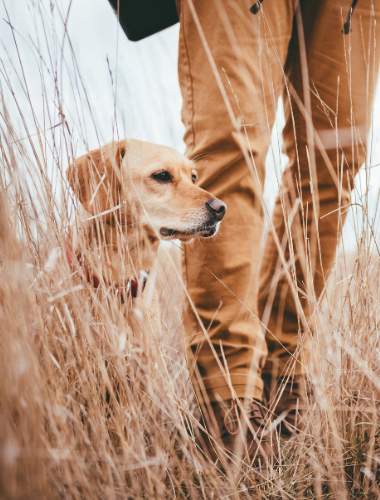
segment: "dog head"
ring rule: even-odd
[[[196,175],[193,162],[171,148],[133,139],[129,139],[111,143],[78,158],[70,165],[67,175],[71,186],[86,212],[109,225],[131,226],[137,222],[155,236],[165,240],[178,239],[186,241],[196,237],[210,237],[216,234],[227,207],[223,202],[213,197],[210,193],[195,185]]]

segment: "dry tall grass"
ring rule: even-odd
[[[310,408],[303,433],[281,443],[280,466],[266,475],[256,471],[244,461],[238,469],[222,473],[199,452],[194,439],[194,431],[199,421],[199,409],[188,377],[183,348],[184,333],[181,321],[182,286],[178,272],[179,249],[162,249],[156,266],[162,313],[163,333],[154,359],[146,355],[152,340],[149,325],[140,322],[139,333],[132,332],[119,310],[117,297],[110,292],[102,303],[93,289],[71,270],[65,259],[64,244],[72,218],[72,200],[64,179],[64,173],[74,149],[70,119],[64,117],[65,108],[57,80],[45,95],[46,102],[52,98],[61,119],[59,131],[27,126],[34,114],[32,101],[29,111],[18,105],[18,97],[14,95],[17,112],[8,112],[11,81],[2,70],[0,144],[0,263],[0,497],[6,499],[55,499],[200,498],[204,499],[291,498],[380,498],[380,433],[379,410],[380,376],[380,343],[378,327],[380,259],[375,236],[377,218],[369,222],[364,210],[358,213],[358,251],[348,255],[341,249],[322,302],[317,307],[313,318],[314,338],[314,365],[309,376],[315,395],[315,404]],[[21,119],[25,126],[26,140],[20,140],[16,121]],[[27,82],[22,80],[22,70],[14,68],[27,95]],[[371,186],[368,177],[365,196]]]

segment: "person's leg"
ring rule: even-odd
[[[300,303],[308,320],[313,309],[313,299],[320,296],[335,258],[337,240],[348,208],[338,209],[350,203],[350,190],[353,186],[353,177],[365,159],[366,136],[370,124],[374,91],[379,70],[379,48],[374,55],[374,27],[372,14],[372,5],[375,10],[375,19],[380,20],[379,4],[370,0],[360,0],[353,14],[351,35],[342,35],[343,24],[351,6],[351,0],[336,2],[329,0],[300,0],[305,37],[313,125],[325,147],[328,158],[334,172],[332,177],[325,160],[316,144],[315,151],[315,169],[311,154],[310,169],[307,148],[307,128],[301,110],[293,98],[290,106],[288,95],[284,95],[286,125],[283,133],[285,150],[289,157],[289,163],[284,173],[282,186],[274,208],[273,223],[280,242],[284,244],[286,258],[292,275],[294,262]],[[281,263],[279,263],[277,247],[272,234],[268,232],[261,268],[259,298],[260,317],[268,323],[267,341],[269,353],[263,373],[275,376],[304,373],[309,357],[307,342],[304,347],[303,354],[292,370],[292,357],[304,328]],[[285,69],[290,82],[300,99],[304,103],[300,50],[295,18],[294,29]],[[289,227],[285,228],[284,211],[287,219],[293,211],[294,217]],[[337,127],[337,141],[335,137],[334,127]],[[314,167],[317,176],[311,176]],[[292,242],[289,246],[289,233],[292,237]],[[311,178],[314,190],[312,195]],[[300,207],[294,209],[296,202]],[[339,140],[338,152],[336,146]]]
[[[263,224],[260,189],[264,179],[264,164],[270,140],[270,129],[274,121],[278,96],[283,85],[282,67],[285,61],[292,29],[293,0],[267,1],[264,17],[262,12],[255,16],[248,11],[252,3],[242,0],[234,2],[215,0],[182,0],[180,7],[179,77],[183,100],[182,118],[186,128],[185,138],[188,156],[196,161],[199,184],[228,205],[219,235],[210,241],[194,242],[183,246],[184,259],[183,270],[190,296],[211,341],[212,349],[189,304],[183,314],[190,347],[210,401],[231,399],[233,395],[214,355],[213,348],[224,368],[227,364],[231,384],[238,398],[247,397],[261,399],[262,387],[260,372],[266,358],[266,343],[257,318],[257,293],[256,288],[258,260]],[[231,112],[238,122],[247,126],[240,129],[248,141],[258,175],[252,175],[239,145]],[[199,32],[192,6],[193,4],[227,98],[230,114],[223,98]]]

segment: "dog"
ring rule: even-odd
[[[225,203],[215,198],[208,192],[196,185],[196,171],[194,162],[172,148],[132,139],[126,139],[119,142],[112,142],[74,160],[67,170],[68,181],[80,204],[77,217],[66,245],[66,254],[69,264],[96,289],[110,291],[119,296],[125,319],[130,319],[131,304],[140,300],[140,308],[143,296],[148,295],[145,305],[149,322],[156,322],[154,329],[159,330],[159,315],[155,290],[145,291],[145,283],[153,265],[160,241],[176,239],[187,242],[194,238],[209,238],[216,235],[227,208]]]

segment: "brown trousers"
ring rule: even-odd
[[[365,159],[366,136],[371,119],[373,96],[379,69],[379,50],[374,54],[374,19],[380,20],[379,4],[372,0],[359,0],[352,19],[352,34],[343,36],[342,27],[351,6],[351,0],[265,0],[259,13],[255,16],[248,11],[254,0],[177,0],[180,15],[179,78],[183,99],[182,118],[186,128],[185,138],[188,156],[197,162],[199,184],[227,203],[228,209],[218,237],[184,245],[183,273],[192,301],[204,328],[200,324],[189,302],[184,313],[190,353],[195,361],[194,379],[201,380],[211,401],[231,398],[234,390],[236,396],[262,398],[262,373],[304,373],[310,365],[308,336],[312,330],[311,314],[334,262],[341,225],[349,203],[354,176]],[[279,96],[283,96],[286,124],[283,132],[284,150],[290,159],[282,180],[263,250],[261,244],[265,211],[262,201],[266,159]]]

